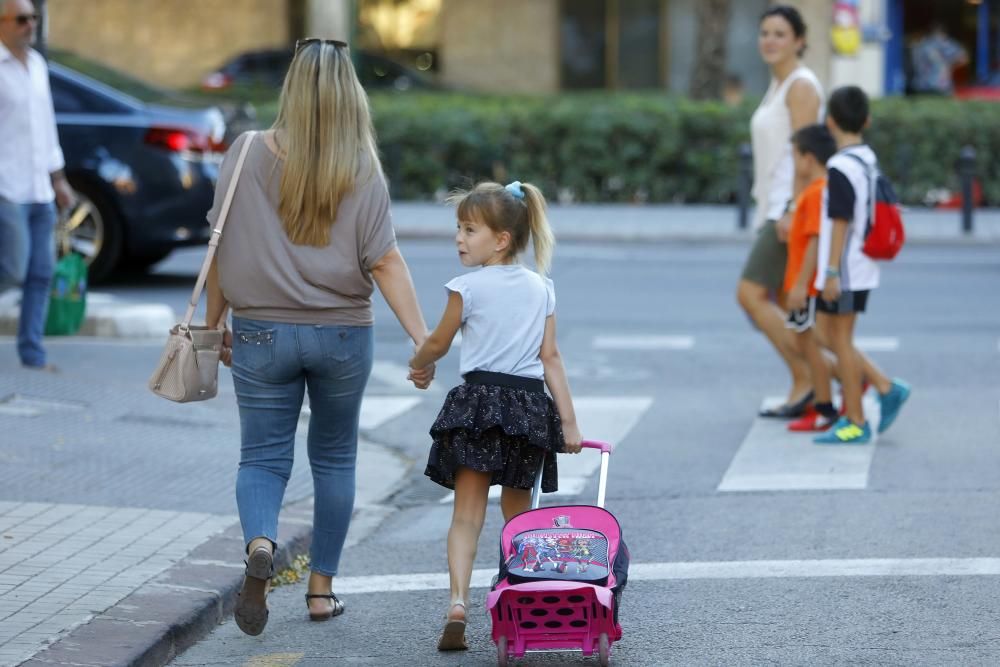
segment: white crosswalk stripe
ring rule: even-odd
[[[873,430],[873,441],[866,445],[820,446],[811,442],[815,434],[788,432],[787,421],[758,417],[738,450],[718,487],[718,491],[772,491],[838,489],[865,489],[868,482],[868,473],[873,457],[877,437],[874,432],[879,422],[879,404],[870,391],[864,398],[864,410]],[[780,405],[783,397],[771,397],[764,402],[764,407]]]
[[[609,442],[619,446],[652,404],[653,398],[646,396],[622,397],[578,397],[573,402],[581,432],[585,439]],[[560,455],[558,460],[559,470],[559,491],[545,496],[578,496],[590,478],[600,466],[600,458],[595,450],[584,450],[580,455]],[[494,485],[490,490],[490,499],[498,499],[502,488]],[[453,499],[453,493],[449,493],[439,502],[450,503]]]
[[[592,342],[592,348],[600,350],[638,350],[642,351],[661,350],[691,350],[695,344],[694,336],[684,335],[601,335],[594,338]]]
[[[866,352],[893,352],[898,350],[900,346],[900,340],[896,337],[855,337],[854,342],[856,347],[860,350]]]
[[[978,558],[944,558],[769,560],[631,563],[628,582],[713,579],[870,577],[1000,576],[1000,558]],[[449,577],[447,573],[415,573],[394,575],[368,575],[352,577],[337,577],[337,593],[350,594],[443,590],[449,589]],[[486,588],[490,586],[497,569],[475,569],[472,574],[472,588]]]

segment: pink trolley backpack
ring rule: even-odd
[[[585,440],[582,447],[600,450],[602,459],[597,504],[540,507],[541,468],[537,474],[532,496],[532,508],[508,520],[502,531],[500,569],[486,602],[492,621],[492,637],[498,648],[498,665],[505,666],[511,656],[521,659],[527,651],[555,651],[580,650],[587,658],[597,652],[602,666],[608,665],[611,644],[622,637],[622,629],[618,620],[619,601],[627,580],[629,552],[622,538],[619,522],[604,506],[608,465],[612,444]]]

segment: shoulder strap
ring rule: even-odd
[[[243,166],[250,147],[258,133],[250,132],[240,151],[220,212],[216,225],[211,234],[205,258],[194,288],[184,317],[179,328],[188,329],[193,318],[221,237],[222,231],[225,224]],[[226,314],[225,309],[219,321],[224,322]]]
[[[866,226],[866,233],[874,223],[875,212],[876,192],[878,171],[876,166],[870,165],[863,159],[859,156],[850,152],[844,152],[843,155],[852,158],[861,164],[869,180],[868,203],[869,217]]]

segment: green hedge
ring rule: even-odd
[[[734,109],[721,104],[657,95],[564,94],[557,97],[505,97],[438,94],[373,95],[372,102],[377,133],[394,196],[407,199],[426,199],[452,188],[483,179],[531,181],[541,186],[551,199],[568,196],[577,202],[734,202],[737,188],[739,144],[748,141],[748,124],[753,102]],[[1000,104],[963,102],[938,99],[891,99],[875,101],[869,138],[905,203],[921,204],[931,189],[959,187],[954,167],[962,144],[973,144],[978,150],[978,171],[988,201],[1000,204],[1000,163],[989,158],[1000,149]]]

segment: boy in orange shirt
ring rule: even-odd
[[[826,161],[837,151],[836,142],[825,125],[816,124],[801,128],[792,136],[793,154],[796,177],[809,184],[800,194],[795,203],[787,243],[788,255],[784,285],[789,313],[787,326],[797,332],[796,339],[802,353],[809,363],[815,395],[814,409],[799,419],[789,424],[789,431],[825,431],[837,421],[838,414],[832,403],[830,367],[822,352],[814,330],[817,291],[814,286],[818,252],[818,239],[823,211],[824,189],[826,185]]]

